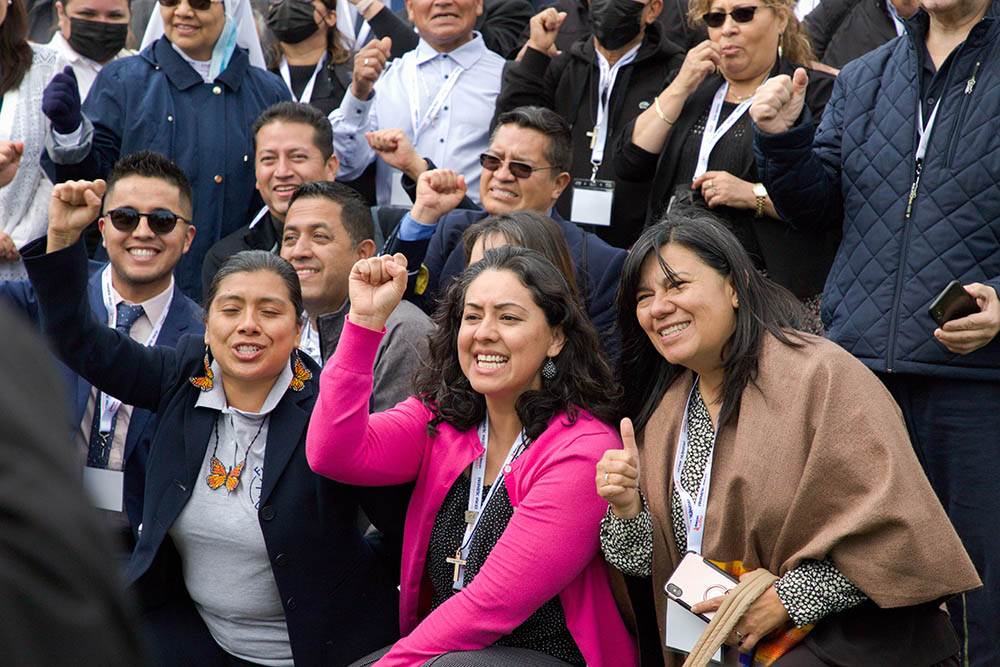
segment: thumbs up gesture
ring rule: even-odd
[[[805,94],[808,81],[807,74],[804,68],[797,68],[792,77],[783,74],[770,79],[754,93],[754,101],[749,110],[752,119],[763,132],[774,134],[789,130],[795,123],[799,116],[805,101]]]
[[[626,418],[621,420],[620,430],[624,449],[614,449],[606,451],[596,466],[596,482],[598,494],[609,503],[615,515],[623,519],[632,519],[642,511],[643,504],[639,492],[639,457],[632,423],[630,419]]]

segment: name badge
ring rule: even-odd
[[[410,208],[413,206],[413,202],[402,185],[401,181],[403,173],[393,169],[391,176],[391,182],[390,205]]]
[[[99,468],[85,467],[83,479],[84,487],[96,507],[101,509],[119,512],[123,511],[122,499],[123,495],[123,482],[124,476],[123,472]]]
[[[573,193],[570,219],[576,223],[604,226],[611,226],[611,214],[614,195],[614,181],[582,179],[573,179]]]

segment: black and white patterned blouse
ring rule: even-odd
[[[867,597],[837,569],[831,561],[806,560],[781,577],[775,584],[775,590],[796,626],[801,627],[817,621],[829,614],[847,609],[864,601]],[[601,544],[606,560],[622,572],[635,576],[650,576],[652,569],[652,523],[648,507],[644,502],[642,512],[632,519],[622,519],[613,514],[610,507],[601,523]],[[679,483],[692,495],[696,495],[705,473],[705,466],[714,446],[715,432],[710,416],[696,385],[687,412],[688,448]],[[675,488],[671,495],[671,517],[675,541],[679,552],[684,553],[687,549],[687,533],[680,497]]]
[[[470,480],[464,474],[459,476],[448,492],[436,516],[429,541],[426,569],[433,587],[432,610],[457,593],[453,588],[454,565],[445,561],[454,556],[462,541],[466,527],[464,516],[468,503]],[[500,638],[495,645],[524,648],[542,652],[571,664],[583,666],[586,662],[568,629],[560,599],[556,596],[546,602],[509,634]],[[463,584],[467,586],[473,581],[486,559],[505,530],[514,512],[505,486],[503,482],[483,509],[483,514],[470,544]],[[490,492],[490,486],[483,486],[483,498]]]

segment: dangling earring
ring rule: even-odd
[[[206,392],[212,389],[214,382],[214,374],[210,368],[211,360],[211,352],[209,347],[206,343],[206,351],[204,359],[204,363],[205,375],[198,377],[190,377],[189,380],[193,385],[203,392]]]
[[[553,380],[557,373],[557,368],[554,363],[552,357],[547,358],[541,369],[541,374],[545,381],[549,381]]]
[[[299,392],[303,390],[306,381],[312,379],[312,373],[306,368],[302,362],[298,348],[296,348],[293,353],[292,364],[293,376],[289,386],[294,391]]]
[[[785,38],[785,32],[782,32],[779,38],[778,51],[778,55],[779,59],[783,57],[783,50],[782,43]]]

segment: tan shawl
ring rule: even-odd
[[[719,562],[741,561],[747,570],[763,567],[780,576],[806,559],[829,558],[842,573],[880,607],[901,607],[934,600],[981,586],[977,574],[913,453],[900,411],[888,391],[870,371],[837,344],[809,335],[804,346],[793,348],[767,334],[763,345],[758,379],[744,390],[737,421],[721,429],[716,438],[702,555]],[[660,633],[664,627],[665,598],[661,588],[680,559],[673,535],[670,507],[672,466],[681,422],[694,374],[685,373],[671,386],[640,436],[641,486],[653,517],[653,583]]]

